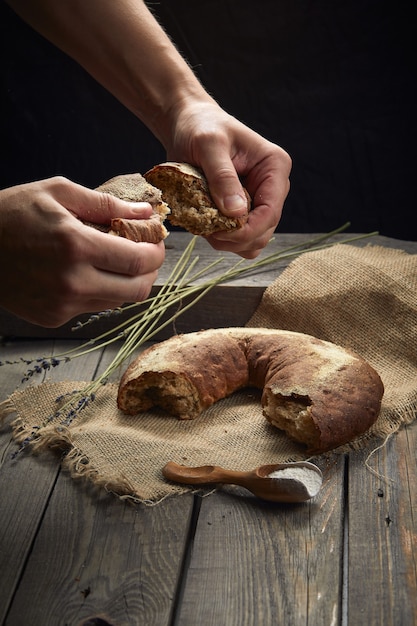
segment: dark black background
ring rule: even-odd
[[[293,160],[290,192],[279,228],[282,232],[324,232],[351,220],[353,232],[379,231],[381,235],[416,240],[416,122],[414,44],[412,3],[369,0],[163,0],[149,5],[212,95],[229,112],[289,152]],[[60,174],[92,188],[116,174],[145,170],[166,158],[163,148],[142,124],[74,62],[22,22],[3,1],[0,5],[1,83],[1,153],[0,188]]]

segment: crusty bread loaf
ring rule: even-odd
[[[169,205],[171,211],[167,219],[174,225],[179,226],[196,235],[202,235],[206,236],[218,231],[228,231],[240,228],[247,222],[247,216],[236,218],[227,217],[218,210],[210,194],[207,182],[202,171],[186,163],[166,162],[155,166],[144,174],[145,180],[162,190],[162,199]],[[246,191],[249,212],[251,203],[249,195]]]
[[[88,224],[116,236],[120,236],[136,242],[158,243],[168,236],[168,232],[163,223],[170,210],[168,206],[162,199],[162,191],[148,183],[142,175],[138,173],[121,175],[112,178],[95,189],[98,191],[110,194],[130,202],[148,202],[153,207],[154,213],[149,219],[142,219],[113,218],[110,225],[100,226],[90,223]]]
[[[263,413],[271,424],[284,431],[293,439],[307,446],[310,453],[327,451],[349,441],[366,431],[378,417],[384,389],[379,375],[363,358],[333,344],[301,333],[278,330],[251,328],[226,328],[209,330],[175,336],[146,350],[128,367],[120,382],[117,403],[122,412],[133,415],[158,406],[181,419],[194,419],[206,408],[237,390],[251,385],[263,389],[262,399]]]

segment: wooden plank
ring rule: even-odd
[[[12,439],[11,430],[6,427],[0,431],[0,587],[0,622],[2,624],[35,535],[56,474],[57,462],[47,458],[34,466],[33,459],[23,456],[16,463],[11,460],[12,455],[18,448]],[[0,403],[20,385],[24,367],[20,364],[0,366]],[[40,346],[34,342],[17,342],[12,344],[2,345],[0,349],[0,361],[17,360],[24,354],[31,358],[36,358]],[[42,346],[50,352],[53,348],[53,341],[42,342]],[[33,506],[27,506],[33,500]]]
[[[173,502],[168,500],[154,507],[134,506],[105,493],[93,494],[62,473],[57,482],[23,576],[8,615],[7,625],[38,624],[43,626],[78,625],[87,620],[100,617],[117,626],[148,625],[162,626],[171,624],[171,615],[182,564],[192,506],[192,496],[180,497]]]
[[[78,624],[90,617],[105,616],[110,622],[128,626],[143,623],[161,625],[170,623],[187,537],[193,502],[192,496],[176,499],[174,508],[169,500],[156,507],[132,506],[103,491],[97,492],[85,483],[75,481],[62,471],[57,477],[57,460],[44,454],[41,459],[24,456],[14,468],[14,482],[10,485],[10,472],[2,468],[0,480],[11,487],[10,492],[19,498],[20,506],[10,515],[10,497],[5,501],[4,522],[0,527],[9,546],[9,554],[2,550],[6,565],[0,573],[7,576],[10,584],[4,596],[4,607],[0,620],[7,614],[7,625],[38,624],[44,626],[62,624]],[[102,357],[101,350],[79,361],[71,362],[60,370],[60,378],[83,378],[101,373],[114,356],[117,346],[110,346]],[[44,468],[41,483],[45,493],[39,493],[38,477],[39,467]],[[34,490],[35,503],[27,493],[29,488]],[[35,484],[26,482],[29,474],[35,477]],[[60,350],[69,342],[59,342]]]
[[[39,457],[33,457],[24,454],[13,461],[10,454],[18,448],[12,443],[10,429],[2,433],[0,477],[0,623],[4,619],[28,557],[59,471],[59,459],[53,456],[43,455]],[[64,347],[68,347],[69,342],[36,342],[30,346],[18,342],[1,346],[1,360],[14,360],[23,354],[35,356],[60,352]],[[60,380],[70,377],[93,377],[100,354],[93,354],[81,361],[70,362],[61,369],[59,367],[48,373],[50,380]],[[8,365],[2,367],[2,373],[0,391],[2,400],[18,386],[24,369],[20,366]],[[32,384],[43,381],[44,375],[39,378],[30,380]]]
[[[19,459],[18,466],[7,458],[4,462],[0,472],[0,499],[1,503],[0,518],[0,624],[5,617],[10,603],[17,586],[43,515],[44,510],[53,487],[58,469],[58,464],[56,460],[49,458],[43,458],[35,463],[33,459],[26,456]]]
[[[350,460],[349,475],[348,533],[349,537],[348,600],[349,624],[375,624],[390,626],[417,624],[417,462],[416,458],[417,440],[417,423],[413,424],[392,437],[385,446],[369,459],[369,466],[382,477],[375,476],[365,465],[369,451],[353,455]]]
[[[24,371],[24,365],[19,362],[15,364],[8,364],[0,366],[0,402],[4,401],[20,384]],[[29,358],[36,358],[40,349],[37,343],[32,341],[22,341],[18,342],[10,342],[0,346],[0,362],[11,361],[9,362],[19,361],[20,357],[24,354]],[[0,430],[0,468],[6,457],[11,454],[10,448],[12,439],[10,430]],[[49,351],[52,350],[53,342],[49,340],[46,342],[41,342],[42,346],[46,344]]]
[[[288,258],[266,268],[260,273],[247,276],[214,288],[199,302],[179,318],[176,327],[177,332],[191,332],[203,328],[244,325],[258,305],[265,289],[283,270],[293,259]],[[46,329],[26,322],[0,309],[0,335],[14,337],[34,337],[79,338],[92,337],[114,326],[115,318],[103,318],[93,325],[89,325],[75,332],[71,330],[78,320],[77,318],[57,329]],[[166,259],[160,270],[152,293],[156,293],[166,281],[173,267],[191,238],[188,233],[172,232],[167,240]],[[214,251],[203,238],[198,238],[193,256],[199,256],[202,268],[217,259],[222,259],[220,267],[222,272],[232,267],[240,259],[235,254]],[[259,258],[284,250],[290,246],[299,245],[310,240],[313,235],[276,233],[275,237],[261,254]],[[411,252],[417,253],[417,242],[406,242],[379,236],[374,236],[354,243],[359,246],[374,244],[398,248]],[[163,339],[174,332],[172,327],[156,336],[157,341]],[[342,234],[332,237],[329,241],[338,242],[351,235]],[[117,323],[127,318],[127,313],[117,317]],[[90,317],[86,315],[79,318],[82,322]]]
[[[343,540],[342,531],[344,458],[338,455],[323,469],[325,480],[321,492],[313,501],[300,505],[276,505],[265,503],[250,496],[234,496],[224,491],[202,499],[193,548],[177,623],[186,626],[221,624],[237,626],[284,624],[288,626],[306,624],[335,624],[339,622],[342,579],[342,556]]]

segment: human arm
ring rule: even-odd
[[[76,60],[140,119],[144,122],[166,148],[168,159],[190,162],[203,168],[213,196],[219,208],[226,214],[236,216],[244,214],[246,205],[239,177],[243,180],[254,202],[254,209],[246,226],[232,235],[218,234],[209,238],[212,245],[220,249],[228,249],[247,257],[254,257],[268,241],[280,218],[283,204],[289,189],[290,158],[282,149],[266,140],[229,115],[209,96],[143,2],[139,0],[88,0],[59,0],[10,0],[10,4],[28,23]]]
[[[87,189],[64,178],[56,177],[47,180],[16,186],[0,191],[0,306],[30,322],[47,327],[58,327],[79,314],[114,308],[126,302],[143,300],[147,297],[164,258],[164,244],[137,243],[101,232],[82,222],[109,223],[112,217],[123,217],[133,219],[145,219],[152,214],[152,207],[146,203],[128,203],[112,196]]]

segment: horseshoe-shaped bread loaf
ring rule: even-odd
[[[262,400],[263,414],[272,425],[284,431],[293,439],[307,446],[309,453],[324,452],[350,441],[367,430],[376,420],[379,414],[384,388],[378,373],[361,357],[335,344],[301,333],[259,328],[227,328],[208,330],[175,336],[146,350],[128,366],[120,382],[117,401],[119,409],[132,415],[158,407],[181,419],[194,419],[207,407],[238,390],[250,386],[263,389]]]

